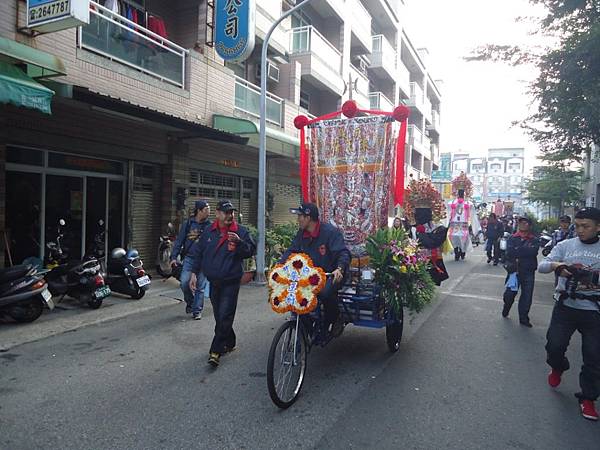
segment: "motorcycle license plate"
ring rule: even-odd
[[[49,309],[53,309],[54,308],[54,304],[52,300],[52,295],[48,289],[46,287],[41,293],[42,297],[44,300],[44,301],[49,308]]]
[[[151,283],[150,277],[146,275],[136,279],[136,281],[139,287],[142,287]]]
[[[94,297],[97,299],[102,299],[107,297],[111,294],[111,290],[108,286],[104,286],[99,288],[94,292]]]

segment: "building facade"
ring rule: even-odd
[[[257,223],[259,87],[261,75],[268,78],[267,125],[267,221],[272,224],[291,221],[287,209],[300,200],[299,154],[298,135],[292,120],[299,114],[315,116],[336,110],[350,97],[364,108],[390,110],[401,102],[412,107],[406,149],[406,175],[427,176],[438,167],[441,93],[426,67],[427,50],[416,50],[402,27],[406,10],[402,0],[316,0],[280,25],[270,40],[268,74],[260,74],[260,47],[270,25],[291,5],[282,0],[258,0],[256,10],[256,49],[244,63],[226,63],[213,51],[213,3],[202,0],[121,0],[109,3],[91,0],[89,25],[41,35],[26,29],[25,3],[21,0],[0,1],[0,61],[54,92],[50,115],[20,104],[0,104],[0,215],[0,226],[5,237],[0,244],[15,263],[27,256],[44,256],[45,243],[55,238],[57,220],[66,219],[71,257],[85,254],[100,218],[107,224],[107,247],[136,246],[150,267],[154,261],[159,235],[169,221],[180,223],[195,199],[207,199],[214,206],[218,198],[229,198],[238,206],[242,223]]]

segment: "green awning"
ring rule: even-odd
[[[66,75],[66,69],[61,59],[56,56],[10,39],[0,37],[0,61],[12,64],[27,64],[26,74],[32,78],[45,78]]]
[[[21,107],[36,109],[47,114],[51,114],[51,100],[55,92],[38,83],[28,76],[20,69],[17,66],[0,61],[0,103],[9,103]]]
[[[259,148],[259,127],[254,121],[241,118],[215,114],[213,117],[213,128],[235,134],[246,136],[249,138],[248,145]],[[299,158],[299,139],[291,136],[281,131],[271,128],[267,126],[266,132],[267,138],[267,151],[271,153],[277,154],[292,158]]]

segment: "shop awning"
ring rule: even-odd
[[[36,109],[47,114],[51,114],[51,100],[55,92],[38,83],[24,73],[21,69],[14,65],[0,61],[0,103],[9,103],[21,107]]]
[[[214,114],[213,117],[213,127],[227,132],[244,136],[249,137],[248,145],[259,148],[259,126],[253,121],[248,119]],[[267,140],[267,151],[273,153],[292,158],[299,158],[299,139],[291,136],[281,131],[271,128],[267,126],[266,130]]]
[[[0,37],[0,61],[12,64],[25,64],[27,75],[32,78],[45,78],[66,75],[66,69],[61,59],[56,56],[10,39]]]

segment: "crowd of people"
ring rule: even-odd
[[[540,238],[533,232],[531,219],[527,216],[498,218],[493,212],[483,224],[486,241],[487,262],[496,265],[502,262],[507,273],[501,315],[507,319],[518,294],[518,314],[520,324],[528,328],[533,327],[529,315],[532,303],[536,273],[555,273],[555,304],[546,337],[547,362],[551,369],[547,382],[553,389],[560,385],[562,377],[570,366],[565,354],[572,335],[577,331],[582,335],[583,364],[579,378],[581,392],[577,393],[582,414],[587,419],[598,420],[595,403],[600,393],[600,209],[584,208],[577,212],[573,224],[569,216],[560,217],[560,228],[552,234],[552,252],[538,265]],[[209,352],[209,365],[219,366],[221,356],[236,349],[236,337],[233,326],[243,270],[242,261],[255,255],[256,246],[247,229],[235,220],[235,207],[227,199],[218,203],[215,223],[208,219],[210,209],[206,202],[196,201],[194,214],[182,225],[172,256],[173,266],[177,266],[177,260],[182,261],[181,286],[186,304],[186,312],[200,320],[205,295],[209,288],[215,323],[214,337]],[[298,217],[299,230],[289,249],[282,255],[282,261],[291,253],[300,252],[308,254],[317,265],[332,275],[319,297],[324,306],[326,321],[333,336],[341,334],[344,324],[340,317],[336,296],[348,271],[351,257],[340,230],[334,226],[320,221],[318,207],[310,202],[289,210]],[[448,277],[440,249],[449,235],[448,228],[433,223],[430,214],[417,211],[417,223],[411,224],[397,217],[391,226],[405,228],[431,253],[432,271],[437,285]]]

